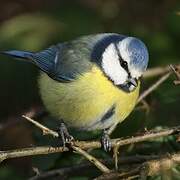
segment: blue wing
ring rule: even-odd
[[[36,53],[24,51],[19,51],[15,50],[2,52],[4,54],[9,55],[13,57],[23,59],[32,63],[36,65],[40,69],[44,72],[48,74],[52,79],[62,82],[68,82],[72,81],[85,72],[90,71],[94,62],[101,67],[101,56],[105,49],[110,43],[122,40],[125,36],[117,34],[108,33],[84,36],[70,42],[61,43],[50,47],[42,51]]]
[[[89,67],[89,63],[83,63],[82,59],[77,57],[75,53],[73,56],[70,52],[71,52],[72,48],[70,44],[60,44],[49,47],[49,48],[42,51],[35,53],[26,51],[22,51],[14,50],[1,52],[4,54],[17,58],[25,60],[28,62],[35,64],[39,69],[46,73],[53,79],[62,82],[69,82],[75,79],[75,78]],[[80,62],[82,63],[80,66]],[[80,51],[80,50],[81,49],[77,50]]]

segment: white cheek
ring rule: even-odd
[[[127,79],[128,75],[126,71],[121,67],[119,60],[118,55],[114,46],[114,44],[110,44],[105,50],[105,51],[102,56],[102,67],[107,76],[113,81],[115,85],[117,85],[125,83]]]

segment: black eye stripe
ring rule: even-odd
[[[119,61],[121,65],[126,71],[127,72],[129,77],[131,77],[128,66],[127,62],[123,60],[121,56],[118,48],[116,43],[114,44],[115,46],[115,48],[118,55]]]

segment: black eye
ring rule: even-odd
[[[128,69],[128,65],[126,61],[122,61],[121,64],[121,65],[124,69]]]

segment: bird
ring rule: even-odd
[[[68,130],[71,127],[85,132],[88,131],[100,130],[102,133],[101,139],[102,145],[105,151],[110,151],[112,146],[110,138],[111,134],[118,124],[125,120],[134,108],[139,95],[140,83],[141,77],[148,67],[149,55],[146,45],[138,38],[116,33],[101,33],[97,34],[84,35],[69,41],[58,43],[38,52],[34,52],[17,50],[2,51],[3,54],[17,58],[33,64],[40,69],[40,74],[38,78],[39,91],[44,105],[48,112],[60,121],[59,133],[63,142],[63,146],[75,139],[71,135]]]

